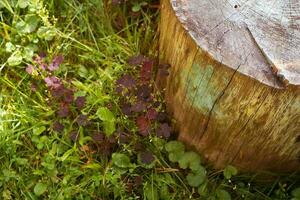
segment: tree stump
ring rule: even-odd
[[[230,164],[234,165],[243,171],[256,171],[260,170],[277,171],[292,171],[300,169],[300,0],[287,1],[283,0],[271,1],[249,0],[162,0],[161,5],[160,38],[160,60],[171,65],[170,74],[165,80],[159,79],[159,83],[165,87],[165,97],[168,109],[176,121],[176,127],[179,132],[179,139],[197,150],[211,163],[218,169]]]

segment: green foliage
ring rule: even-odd
[[[197,170],[200,165],[200,156],[194,152],[190,151],[189,152],[185,152],[178,161],[180,168],[185,169],[189,168],[193,170]]]
[[[293,198],[293,200],[299,200],[300,198],[300,187],[295,189],[294,189],[291,194],[292,194]]]
[[[238,171],[237,170],[234,166],[229,165],[223,170],[223,174],[226,179],[229,179],[233,176],[237,175]]]
[[[103,125],[104,129],[106,135],[110,136],[111,134],[115,132],[116,128],[115,127],[115,118],[113,113],[108,109],[104,107],[98,109],[96,115],[97,113],[98,118],[102,120],[103,121]]]
[[[37,183],[34,188],[34,191],[35,195],[40,196],[44,193],[45,193],[47,189],[47,185],[43,183]]]
[[[181,142],[175,141],[172,141],[168,142],[165,146],[166,151],[170,154],[168,156],[170,161],[175,162],[179,161],[180,159],[184,154],[184,146]]]
[[[50,18],[47,11],[44,6],[43,1],[39,0],[20,0],[16,2],[12,1],[5,0],[3,4],[6,9],[13,13],[16,17],[3,22],[4,30],[9,29],[10,31],[8,36],[8,31],[5,31],[4,40],[7,54],[5,56],[8,66],[16,66],[20,65],[24,62],[28,62],[32,61],[33,56],[38,50],[38,46],[42,46],[47,45],[47,42],[52,40],[58,31],[55,27],[54,20]],[[5,23],[8,21],[9,23]]]
[[[119,153],[113,153],[112,156],[112,163],[118,167],[123,168],[128,168],[132,167],[132,165],[130,161],[130,159],[127,155]]]
[[[231,200],[231,195],[225,190],[221,189],[217,189],[216,192],[216,200]]]
[[[117,1],[91,0],[74,1],[70,0],[1,0],[0,5],[0,154],[1,159],[0,172],[0,199],[131,199],[231,199],[269,199],[299,199],[297,178],[291,177],[280,179],[272,184],[255,184],[252,180],[252,176],[241,174],[231,165],[220,171],[213,170],[201,163],[201,157],[193,151],[187,151],[182,143],[155,136],[155,130],[161,123],[148,118],[144,122],[152,121],[149,136],[145,137],[140,135],[136,128],[135,116],[145,116],[147,111],[133,113],[133,116],[125,116],[122,111],[125,98],[131,105],[137,101],[136,96],[116,95],[116,81],[125,74],[129,74],[137,81],[139,67],[128,66],[127,60],[134,55],[144,54],[150,57],[157,57],[157,42],[158,2],[141,0],[125,1],[120,0],[118,5],[113,5]],[[63,55],[63,64],[53,71],[42,69],[43,64],[50,66],[57,55]],[[56,91],[45,83],[45,78],[56,77],[64,89]],[[148,100],[162,103],[153,110],[161,113],[165,112],[162,98],[159,94]],[[25,69],[30,65],[34,66],[32,75]],[[58,110],[68,114],[64,117],[58,116]],[[153,89],[154,82],[152,79],[148,85]]]

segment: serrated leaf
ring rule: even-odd
[[[223,170],[223,174],[226,179],[230,179],[230,178],[238,173],[237,169],[233,166],[229,165]]]
[[[128,168],[132,166],[131,161],[130,163],[130,159],[127,155],[120,153],[113,153],[112,156],[112,163],[118,167],[123,168]]]
[[[38,127],[34,127],[33,130],[33,134],[35,135],[39,135],[45,131],[46,129],[46,127],[44,126],[40,126]]]
[[[40,196],[44,193],[45,193],[47,189],[47,185],[43,183],[37,183],[34,188],[34,191],[35,195]]]
[[[227,191],[222,189],[218,189],[217,191],[216,189],[216,196],[217,200],[231,200],[231,196]]]
[[[183,156],[178,160],[179,166],[183,169],[187,169],[189,167],[190,169],[195,168],[197,168],[197,165],[200,165],[200,157],[197,153],[190,151],[189,152],[185,152]]]

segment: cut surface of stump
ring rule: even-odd
[[[166,88],[165,97],[168,108],[177,122],[176,126],[180,133],[178,138],[200,151],[208,161],[212,162],[217,169],[231,163],[243,170],[252,171],[261,170],[284,171],[300,170],[300,0],[289,1],[229,0],[162,0],[160,31],[160,54],[162,61],[171,64],[170,75],[166,80],[160,80],[160,84]]]

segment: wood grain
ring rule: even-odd
[[[200,151],[209,162],[213,163],[216,168],[221,168],[228,164],[232,164],[246,171],[268,170],[275,171],[287,171],[300,170],[300,144],[299,140],[300,134],[300,89],[297,82],[299,75],[290,68],[285,68],[296,77],[296,82],[286,76],[282,80],[289,80],[288,85],[284,85],[272,71],[271,62],[275,62],[272,55],[280,60],[289,59],[284,63],[297,61],[289,57],[280,57],[273,48],[269,48],[269,53],[263,46],[271,47],[267,44],[257,44],[265,42],[257,38],[258,30],[254,34],[250,25],[232,23],[233,16],[239,15],[232,5],[236,5],[245,12],[251,6],[255,5],[249,0],[247,4],[237,3],[243,1],[226,1],[162,0],[160,31],[160,58],[171,65],[170,76],[165,80],[161,82],[165,88],[165,97],[169,111],[174,117],[176,121],[176,127],[180,133],[178,138],[192,147]],[[222,18],[227,20],[216,22],[215,18]],[[198,1],[198,7],[191,7],[192,3],[197,4]],[[280,74],[282,66],[276,66]],[[223,35],[219,32],[223,30]],[[223,9],[222,5],[226,5]]]
[[[234,68],[246,60],[248,61],[238,68],[239,72],[252,77],[268,85],[275,87],[281,87],[274,81],[274,77],[269,75],[272,71],[285,84],[300,85],[300,0],[289,1],[283,0],[267,0],[265,1],[257,0],[177,0],[170,0],[176,15],[184,27],[199,46],[217,60],[227,66]]]

